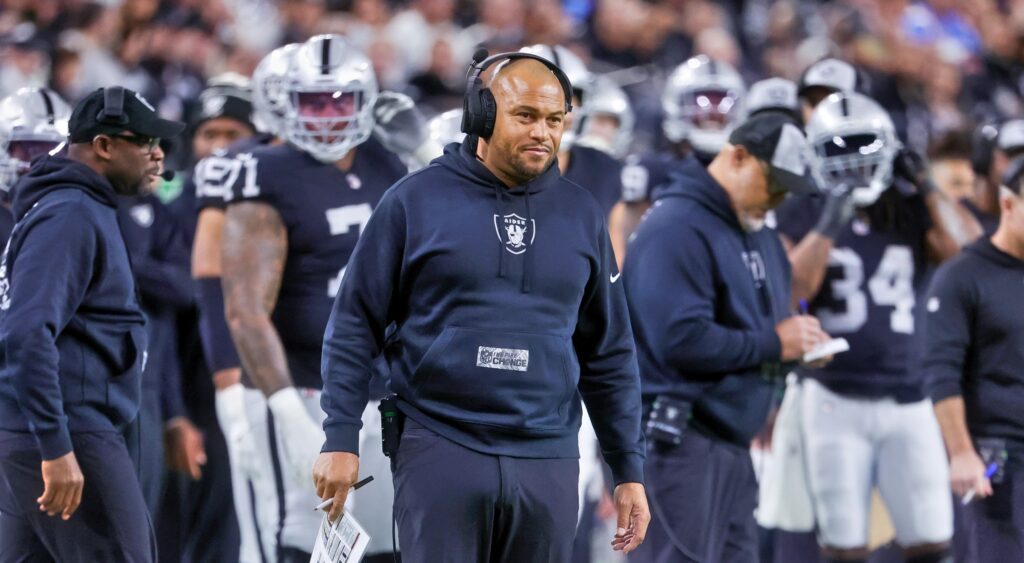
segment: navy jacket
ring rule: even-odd
[[[791,282],[789,262],[776,234],[769,229],[747,234],[740,225],[725,191],[694,158],[688,160],[673,178],[673,183],[663,189],[646,219],[641,223],[629,248],[624,268],[625,287],[636,339],[645,400],[651,401],[661,393],[692,404],[694,421],[721,438],[745,446],[764,424],[778,381],[781,345],[773,327],[786,316]]]
[[[357,451],[360,418],[366,402],[373,358],[383,349],[391,377],[388,387],[400,396],[399,408],[409,417],[465,447],[489,454],[533,458],[577,458],[582,394],[616,482],[643,482],[640,386],[626,303],[600,207],[587,191],[560,176],[556,165],[525,186],[508,189],[477,160],[468,139],[462,146],[452,143],[431,165],[401,180],[384,195],[358,242],[334,306],[324,341],[322,405],[327,415],[325,451]],[[393,321],[398,328],[385,346],[385,330]]]
[[[0,264],[0,429],[32,432],[39,443],[43,459],[53,459],[72,451],[69,432],[120,431],[137,415],[140,396],[140,374],[146,358],[145,318],[139,305],[126,247],[118,224],[116,196],[108,181],[85,165],[65,158],[49,157],[37,161],[17,186],[13,209],[17,222]]]
[[[193,305],[193,284],[190,273],[190,254],[176,217],[154,194],[133,197],[120,197],[118,215],[142,301],[143,310],[148,320],[147,331],[149,346],[149,354],[146,371],[143,375],[143,388],[160,396],[163,421],[185,414],[182,396],[181,364],[178,354],[178,314]]]
[[[1001,251],[987,237],[974,243],[937,270],[925,301],[924,323],[917,337],[923,339],[924,357],[920,367],[927,382],[932,399],[936,402],[952,396],[963,396],[968,427],[972,436],[1007,439],[1019,447],[1024,447],[1024,419],[1021,415],[1021,406],[1024,402],[1024,287],[1024,262]]]

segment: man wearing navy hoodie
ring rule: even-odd
[[[809,190],[808,172],[802,158],[806,141],[795,120],[779,112],[765,112],[750,118],[730,134],[729,141],[706,169],[695,160],[684,164],[662,192],[631,242],[624,266],[626,294],[636,338],[646,414],[647,452],[645,471],[654,516],[647,543],[634,560],[666,562],[736,562],[757,560],[757,530],[753,515],[758,489],[748,450],[752,438],[763,426],[786,371],[782,363],[794,362],[827,337],[813,317],[789,314],[790,270],[786,254],[773,230],[763,228],[767,212],[779,204],[790,190]]]
[[[930,394],[949,458],[949,471],[953,491],[967,500],[965,537],[960,538],[973,553],[971,561],[1024,561],[1024,523],[1020,512],[1024,502],[1024,421],[1019,414],[1024,396],[1024,300],[1021,295],[1024,272],[1024,157],[1019,157],[1009,164],[1000,187],[999,227],[993,235],[977,241],[937,269],[926,299],[923,328],[916,337],[924,341],[921,370],[929,383]],[[966,495],[977,498],[971,503]]]
[[[491,96],[490,129],[447,146],[442,157],[393,186],[380,201],[353,253],[325,335],[323,365],[326,443],[313,471],[319,497],[334,500],[331,517],[337,517],[359,470],[358,435],[374,357],[382,352],[391,369],[389,386],[404,417],[404,431],[394,458],[395,508],[404,562],[530,561],[565,562],[571,555],[577,515],[578,441],[583,396],[614,478],[619,530],[612,547],[630,552],[644,539],[649,515],[642,481],[643,448],[639,378],[626,303],[600,206],[586,190],[560,177],[556,160],[570,88],[551,63],[520,54],[498,65],[489,88],[471,89],[466,96]],[[385,339],[385,329],[394,323],[394,336]]]
[[[48,157],[38,160],[18,185],[13,205],[16,224],[0,263],[0,516],[0,561],[42,560],[153,561],[155,551],[152,530],[135,471],[122,433],[137,416],[140,398],[140,374],[146,362],[146,333],[127,250],[117,220],[117,196],[135,194],[149,175],[160,172],[154,153],[158,140],[179,134],[184,125],[159,119],[153,107],[136,93],[118,86],[94,91],[73,110],[69,125],[71,147],[68,158]]]

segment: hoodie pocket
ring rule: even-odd
[[[107,381],[106,405],[126,415],[134,416],[133,410],[137,410],[141,395],[141,382],[143,370],[145,369],[148,357],[145,328],[141,326],[134,326],[124,335],[124,339],[121,369],[113,374]]]
[[[419,407],[430,413],[468,422],[531,431],[563,431],[570,402],[576,391],[578,368],[570,337],[562,335],[497,331],[448,326],[429,348],[412,377],[410,387]]]

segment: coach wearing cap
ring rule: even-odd
[[[779,112],[766,112],[750,118],[732,133],[728,143],[705,170],[696,160],[684,164],[637,231],[622,270],[639,357],[647,437],[645,474],[653,518],[646,542],[635,560],[667,562],[757,561],[757,530],[753,516],[757,487],[748,450],[751,440],[764,424],[787,362],[794,362],[826,337],[815,318],[803,315],[789,316],[790,272],[788,259],[775,231],[763,228],[769,210],[780,204],[789,191],[810,189],[802,156],[805,140],[794,119]]]
[[[140,309],[126,248],[117,220],[117,196],[137,193],[149,175],[158,172],[157,140],[179,135],[184,125],[160,119],[151,105],[137,94],[118,86],[95,91],[76,106],[69,121],[70,149],[68,158],[49,156],[36,161],[20,182],[12,205],[16,224],[0,263],[0,512],[0,561],[46,560],[69,561],[153,561],[156,555],[151,525],[122,432],[137,416],[140,396],[140,374],[146,361],[145,319]]]

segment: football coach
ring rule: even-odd
[[[916,335],[922,342],[921,370],[929,382],[930,392],[949,458],[951,486],[956,494],[966,499],[964,535],[954,541],[967,545],[973,561],[1024,561],[1024,523],[1019,514],[1024,502],[1024,419],[1021,415],[1021,404],[1024,399],[1024,228],[1024,156],[1019,156],[1008,164],[999,189],[1000,221],[995,233],[977,241],[937,269],[925,301],[923,330]]]
[[[587,190],[560,177],[556,159],[573,89],[555,64],[522,52],[485,58],[479,53],[470,71],[462,130],[469,134],[462,144],[452,143],[430,166],[401,180],[386,193],[362,234],[350,261],[325,335],[323,365],[326,444],[313,469],[318,496],[333,500],[332,516],[337,516],[358,473],[358,434],[374,356],[384,353],[405,427],[393,461],[397,519],[403,560],[409,563],[470,562],[569,562],[577,521],[578,440],[583,396],[614,478],[619,527],[612,548],[629,552],[643,541],[649,517],[642,476],[644,448],[638,369],[625,298],[600,207]],[[482,76],[489,69],[494,71],[486,88]],[[385,331],[392,323],[397,329],[385,340]]]
[[[159,118],[151,105],[131,90],[115,87],[95,91],[76,106],[69,121],[70,147],[68,158],[48,156],[38,160],[14,188],[13,212],[17,223],[0,261],[0,561],[154,561],[155,543],[136,472],[122,433],[137,417],[141,392],[140,375],[146,360],[145,316],[141,312],[126,248],[117,217],[117,195],[134,195],[159,169],[158,140],[179,135],[184,125]]]
[[[631,242],[622,272],[637,342],[645,405],[647,441],[646,476],[654,518],[647,543],[632,560],[659,563],[757,561],[757,529],[753,517],[758,489],[749,454],[750,441],[764,424],[785,372],[781,364],[796,361],[826,336],[813,316],[789,315],[791,267],[776,232],[763,228],[769,211],[780,203],[789,191],[811,189],[804,157],[806,142],[794,119],[776,111],[755,115],[731,132],[729,142],[706,169],[694,159],[687,162],[661,194]]]

